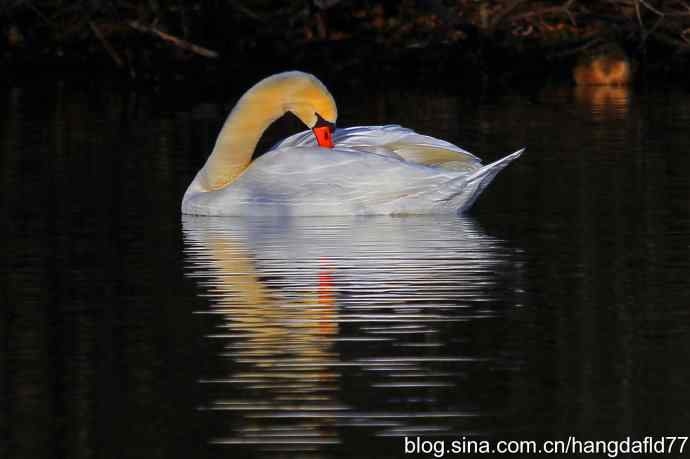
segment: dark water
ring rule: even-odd
[[[343,125],[396,122],[457,143],[489,161],[525,145],[529,150],[497,178],[467,217],[251,219],[181,218],[178,208],[182,193],[208,153],[232,97],[180,97],[180,93],[143,94],[100,87],[41,82],[0,90],[0,244],[0,346],[0,458],[83,457],[404,457],[403,438],[454,439],[596,439],[690,434],[690,135],[690,95],[687,90],[576,90],[570,87],[485,94],[451,94],[429,90],[336,90]],[[265,144],[299,126],[289,121],[270,132]]]

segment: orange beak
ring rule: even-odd
[[[334,146],[332,135],[333,131],[333,126],[323,125],[312,128],[312,130],[320,147],[329,148],[333,148]]]

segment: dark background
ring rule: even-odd
[[[56,0],[4,0],[0,6],[0,51],[5,70],[0,78],[22,78],[50,70],[79,75],[109,75],[136,81],[156,81],[198,77],[199,84],[226,79],[230,73],[252,79],[289,68],[317,71],[324,79],[330,74],[356,80],[374,80],[393,75],[397,81],[431,80],[443,83],[560,79],[569,80],[573,62],[611,46],[624,50],[634,64],[638,78],[656,77],[686,79],[690,46],[690,8],[685,0],[484,0],[407,0],[399,1],[351,0],[205,0],[78,0],[71,2]]]
[[[359,413],[408,414],[467,411],[470,418],[412,420],[476,438],[561,439],[569,435],[606,440],[689,434],[690,262],[688,43],[688,3],[676,0],[562,1],[503,0],[489,1],[239,1],[5,0],[0,7],[0,458],[255,457],[263,454],[255,443],[242,449],[212,444],[254,423],[249,405],[266,394],[243,387],[199,384],[204,378],[232,378],[246,369],[223,353],[226,345],[244,345],[242,338],[213,341],[205,337],[236,316],[196,314],[213,310],[213,271],[194,266],[196,251],[184,237],[179,208],[182,194],[207,157],[226,115],[242,92],[270,73],[296,68],[313,72],[326,83],[339,104],[339,126],[395,123],[456,143],[489,162],[526,145],[527,153],[498,176],[465,219],[449,223],[448,240],[433,233],[436,223],[387,222],[411,238],[411,244],[380,252],[378,271],[386,276],[381,286],[335,285],[343,315],[351,304],[367,306],[365,321],[389,312],[391,294],[402,310],[427,301],[457,321],[430,324],[429,342],[400,328],[392,345],[334,344],[338,361],[350,364],[392,355],[477,357],[474,363],[443,362],[422,369],[447,386],[379,389],[377,383],[403,382],[394,371],[370,371],[362,364],[339,369],[337,397],[356,424]],[[343,443],[317,452],[316,457],[401,457],[400,438],[379,437],[377,428],[335,424],[325,415],[325,423]],[[625,55],[636,73],[631,88],[574,87],[571,74],[576,63],[612,49]],[[303,267],[229,232],[248,251],[262,282],[280,281],[274,292],[288,297],[303,294]],[[436,269],[438,239],[446,252],[434,283],[416,279],[406,263],[427,262]],[[304,127],[288,116],[267,130],[258,151]],[[226,398],[248,402],[246,411],[229,412],[200,410]],[[366,324],[341,323],[338,337],[367,337]],[[358,250],[374,251],[390,242],[388,233],[371,230],[372,238]],[[285,347],[282,363],[292,362],[289,345],[258,342],[257,353]],[[268,328],[290,330],[292,321],[278,317]],[[318,234],[328,225],[306,224],[305,234]],[[343,256],[350,273],[357,273],[358,260]],[[248,328],[249,336],[264,336],[262,327]],[[378,325],[396,331],[396,319]],[[338,249],[350,240],[342,237],[331,244]]]

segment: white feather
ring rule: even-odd
[[[230,186],[213,192],[201,192],[186,196],[183,205],[183,213],[211,215],[337,215],[454,213],[466,210],[499,171],[522,153],[522,150],[483,168],[478,158],[453,144],[394,125],[338,129],[334,134],[335,149],[319,148],[311,131],[304,131],[286,138],[260,157]],[[408,160],[417,151],[421,157],[430,149],[448,160],[438,165]]]

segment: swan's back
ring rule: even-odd
[[[332,138],[337,148],[350,148],[386,156],[391,156],[403,159],[411,163],[429,166],[437,166],[449,170],[471,172],[481,167],[481,162],[476,156],[451,143],[429,136],[419,134],[412,130],[398,125],[384,125],[380,126],[351,127],[336,130]],[[316,142],[310,131],[304,131],[289,137],[275,145],[273,149],[281,149],[286,147],[309,146],[315,146]]]

